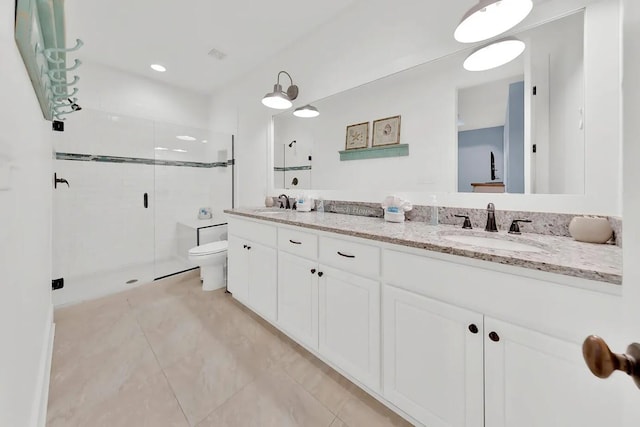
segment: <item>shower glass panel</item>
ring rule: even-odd
[[[66,127],[65,132],[54,134],[54,170],[59,178],[68,179],[70,186],[59,184],[53,195],[53,278],[64,278],[64,288],[54,291],[54,303],[59,306],[117,292],[170,275],[196,268],[188,262],[187,251],[198,243],[197,229],[206,222],[197,218],[201,208],[210,209],[215,219],[222,223],[224,209],[231,207],[232,169],[228,163],[231,158],[232,135],[213,133],[207,130],[175,125],[87,109],[83,109]],[[213,233],[201,233],[204,242],[222,237]]]
[[[58,185],[53,194],[53,278],[64,278],[64,288],[53,292],[55,305],[71,303],[127,289],[133,284],[152,280],[154,260],[154,214],[152,209],[145,208],[144,195],[152,196],[155,178],[153,165],[145,164],[143,159],[153,159],[154,137],[154,121],[84,109],[74,121],[66,126],[65,132],[54,133],[54,173],[69,181],[69,187]]]

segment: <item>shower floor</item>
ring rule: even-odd
[[[107,295],[129,290],[141,285],[149,283],[157,279],[189,270],[195,269],[188,261],[181,258],[174,258],[122,269],[115,271],[86,276],[64,278],[64,288],[53,291],[53,301],[55,308],[97,298]]]

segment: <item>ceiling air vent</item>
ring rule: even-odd
[[[227,56],[227,54],[217,49],[213,48],[208,53],[208,55],[218,60],[222,60],[226,58]]]

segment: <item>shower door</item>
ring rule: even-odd
[[[154,121],[128,117],[83,108],[66,127],[65,131],[54,133],[54,171],[59,178],[68,179],[69,185],[58,185],[53,194],[53,279],[64,278],[64,287],[53,292],[55,305],[60,305],[81,301],[127,289],[139,283],[152,281],[154,277],[154,238],[155,219],[152,207],[154,196]]]

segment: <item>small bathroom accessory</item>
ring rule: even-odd
[[[388,222],[401,223],[405,221],[405,212],[412,210],[412,204],[404,199],[394,196],[387,196],[381,205],[384,210],[384,219]]]
[[[574,239],[582,242],[603,244],[610,240],[613,235],[613,231],[608,219],[599,217],[577,216],[572,219],[569,225],[569,232]]]
[[[270,196],[266,196],[265,199],[265,207],[272,207],[274,206],[274,202],[273,197]]]
[[[297,211],[302,212],[309,212],[311,211],[314,204],[314,199],[309,196],[305,195],[301,195],[297,197]]]
[[[209,207],[203,207],[199,209],[198,218],[199,219],[211,219],[212,217],[212,209]]]

